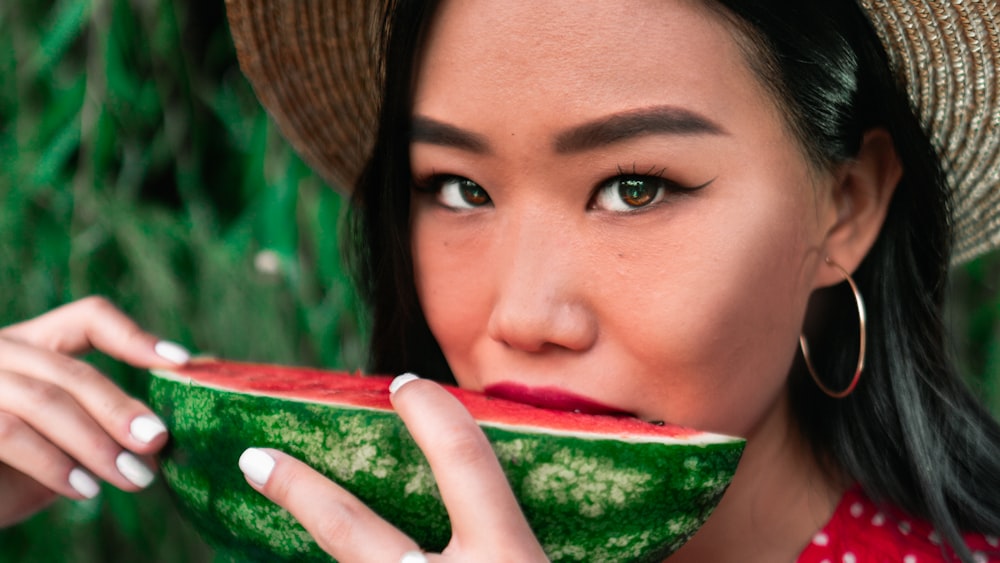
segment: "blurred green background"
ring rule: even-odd
[[[364,326],[340,259],[337,238],[343,202],[294,156],[264,115],[236,65],[220,0],[1,0],[0,5],[0,303],[0,325],[27,318],[92,293],[106,295],[148,329],[201,352],[238,359],[282,362],[354,369],[362,365]],[[160,482],[147,492],[128,496],[109,487],[94,501],[62,502],[20,525],[0,532],[0,561],[210,561],[213,555],[175,512]],[[955,270],[949,319],[955,329],[954,347],[964,372],[996,414],[1000,410],[1000,258],[996,253]],[[95,355],[91,359],[136,396],[144,395],[145,375]]]
[[[265,116],[236,65],[221,0],[0,0],[0,279],[0,324],[9,324],[90,294],[106,295],[148,329],[200,352],[238,359],[358,368],[364,356],[356,302],[339,258],[337,237],[342,199],[320,181],[292,154]],[[148,492],[130,496],[109,487],[93,502],[62,502],[20,526],[0,532],[0,561],[209,561],[211,554],[177,516],[161,483]],[[94,354],[93,361],[138,397],[145,393],[146,376]]]

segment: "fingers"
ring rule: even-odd
[[[92,419],[112,439],[126,448],[144,454],[158,450],[166,442],[166,428],[148,407],[125,393],[111,381],[87,363],[68,356],[47,351],[23,343],[0,339],[0,358],[4,359],[0,380],[0,388],[5,396],[0,401],[0,410],[19,412],[35,421],[32,426],[60,429],[60,434],[65,435],[74,428],[84,431],[92,429],[94,425],[85,423],[82,418]],[[76,418],[80,427],[57,424]],[[53,418],[43,420],[41,412],[49,412]],[[67,409],[61,415],[59,409]]]
[[[187,363],[188,355],[185,350],[175,344],[163,341],[145,331],[107,300],[101,297],[88,297],[55,309],[45,314],[0,330],[0,337],[18,341],[63,354],[78,355],[97,349],[113,357],[138,367],[149,368]]]
[[[150,455],[162,447],[167,438],[165,425],[148,408],[119,389],[112,381],[86,363],[71,356],[96,349],[138,367],[168,366],[186,362],[189,356],[182,347],[156,339],[103,298],[85,298],[33,319],[0,329],[0,490],[10,493],[0,505],[0,522],[18,521],[51,500],[57,494],[80,499],[97,495],[101,479],[123,490],[134,491],[149,485],[154,477]]]
[[[29,476],[48,490],[67,497],[80,499],[95,497],[99,492],[99,485],[91,473],[80,467],[69,457],[47,440],[38,435],[33,429],[18,418],[4,413],[0,413],[0,463],[24,475]],[[11,495],[13,499],[22,495]]]
[[[57,497],[51,490],[25,474],[15,469],[0,463],[0,498],[4,499],[3,510],[0,510],[0,528],[4,528],[22,521],[28,516],[44,508],[53,502]]]
[[[16,374],[0,371],[0,422],[4,430],[0,437],[0,461],[17,468],[60,493],[75,497],[74,490],[86,497],[86,492],[72,486],[68,479],[72,470],[79,465],[87,468],[99,477],[124,490],[136,490],[148,486],[153,481],[153,473],[145,462],[122,448],[74,398],[61,387]],[[143,444],[144,449],[150,449],[152,444]]]
[[[306,528],[324,550],[340,562],[372,562],[399,561],[403,553],[420,550],[415,542],[381,518],[352,495],[300,461],[275,450],[249,448],[240,458],[239,465],[249,484],[261,492],[271,500],[285,508]]]
[[[452,523],[452,538],[441,559],[488,561],[499,559],[522,561],[547,561],[546,556],[532,533],[508,484],[500,465],[482,431],[459,401],[437,384],[408,375],[397,377],[390,388],[393,404],[429,462]],[[248,482],[273,501],[287,509],[312,535],[324,550],[338,560],[350,562],[381,561],[401,561],[404,554],[414,560],[426,561],[413,541],[382,519],[352,495],[306,465],[276,450],[250,448],[241,456],[240,465]]]
[[[393,405],[430,464],[451,520],[453,536],[452,543],[465,551],[491,553],[491,559],[500,545],[506,554],[521,554],[514,558],[522,561],[545,560],[545,556],[530,530],[489,442],[471,416],[456,398],[435,383],[409,374],[397,377],[390,388]]]

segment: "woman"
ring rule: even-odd
[[[414,371],[517,400],[613,411],[747,437],[747,448],[733,483],[708,523],[670,561],[841,561],[1000,560],[995,537],[1000,528],[1000,429],[958,380],[945,354],[939,314],[953,235],[959,260],[997,246],[997,131],[979,125],[998,115],[988,69],[976,83],[976,66],[932,47],[940,39],[960,53],[996,57],[998,10],[988,4],[896,4],[652,1],[610,3],[450,0],[397,3],[384,15],[318,1],[315,6],[230,2],[230,19],[244,69],[287,135],[315,167],[341,186],[357,180],[354,261],[373,310],[372,371]],[[393,384],[393,403],[431,463],[453,522],[453,541],[443,555],[429,555],[339,488],[281,452],[249,448],[239,463],[251,485],[294,513],[332,555],[342,561],[544,559],[483,437],[461,407],[431,382],[404,375]],[[59,471],[17,468],[60,493],[80,496],[65,484],[75,459],[99,476],[125,485],[111,461],[119,447],[148,454],[164,439],[159,427],[146,445],[129,436],[129,420],[153,420],[79,364],[65,364],[86,374],[79,383],[47,370],[21,368],[20,386],[64,389],[80,406],[73,419],[94,419],[76,438],[99,441],[106,454],[83,458],[46,430],[32,436]],[[70,354],[90,343],[136,365],[154,365],[153,339],[111,311],[77,324],[79,305],[6,330],[9,340],[45,347],[39,335],[68,334],[54,350]],[[53,428],[59,425],[7,407],[14,427]],[[923,127],[899,85],[906,80],[930,118]],[[366,35],[384,36],[384,60],[369,60]],[[968,100],[933,89],[949,80],[968,87]],[[899,74],[894,76],[878,35],[885,36]],[[135,335],[131,343],[108,336],[117,329]]]

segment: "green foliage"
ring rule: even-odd
[[[239,359],[357,368],[363,360],[357,303],[339,258],[337,236],[343,202],[292,154],[263,113],[237,67],[224,16],[224,3],[187,0],[17,0],[0,3],[0,254],[0,325],[19,321],[89,294],[106,295],[149,330],[201,352]],[[107,487],[93,502],[61,502],[20,526],[0,532],[0,561],[207,561],[212,555],[175,511],[162,484],[134,496]],[[94,353],[91,359],[135,396],[144,397],[148,376]],[[233,478],[243,480],[233,459]]]
[[[948,320],[951,325],[955,354],[960,368],[968,381],[995,415],[1000,417],[1000,252],[994,252],[959,268],[953,273]]]
[[[24,319],[85,295],[105,294],[148,329],[197,350],[230,358],[356,368],[364,356],[357,304],[339,259],[337,233],[343,202],[290,152],[265,116],[237,68],[224,17],[223,1],[171,0],[1,0],[0,5],[0,283],[0,326]],[[212,555],[176,513],[162,484],[140,494],[124,494],[109,487],[93,502],[61,502],[21,525],[0,532],[0,561],[208,561]],[[950,320],[956,330],[956,352],[966,373],[996,413],[1000,410],[1000,260],[996,253],[957,270]],[[147,376],[95,354],[92,360],[132,394],[144,396]]]

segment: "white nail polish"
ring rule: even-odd
[[[184,364],[188,362],[190,358],[190,352],[183,347],[173,342],[164,340],[156,343],[153,350],[162,358],[176,364]]]
[[[121,474],[130,482],[139,487],[144,488],[151,484],[154,479],[154,473],[138,458],[130,452],[124,451],[116,457],[116,466]]]
[[[420,377],[412,373],[404,373],[394,378],[389,387],[390,394],[393,394],[408,383],[420,379]]]
[[[248,479],[259,486],[262,486],[266,484],[275,466],[275,460],[265,452],[256,448],[247,448],[239,458],[239,467]]]
[[[424,553],[420,551],[408,551],[401,556],[399,563],[428,563],[428,559]]]
[[[156,417],[149,415],[140,415],[132,420],[130,424],[130,433],[133,438],[140,442],[147,444],[151,442],[159,436],[167,432],[165,425]]]
[[[81,468],[75,468],[69,473],[68,482],[72,488],[86,498],[90,499],[96,497],[100,491],[100,487],[96,480],[85,470]]]

